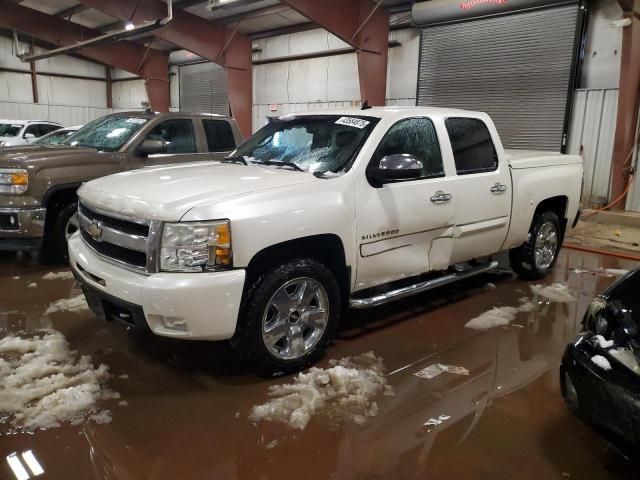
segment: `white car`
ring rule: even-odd
[[[37,139],[31,142],[31,144],[36,145],[58,145],[79,130],[83,125],[75,125],[77,126],[66,127],[60,128],[40,137]]]
[[[34,120],[0,120],[0,147],[5,146],[12,146],[28,144],[38,138],[62,127],[61,125],[55,122]]]
[[[284,116],[263,127],[224,161],[144,169],[113,175],[86,183],[79,191],[81,230],[69,240],[70,262],[91,307],[98,316],[151,330],[156,335],[193,340],[229,340],[261,373],[286,372],[303,368],[318,359],[333,335],[343,309],[372,307],[493,269],[498,265],[492,255],[509,250],[513,269],[525,278],[541,278],[552,269],[566,229],[577,221],[583,171],[581,157],[540,151],[505,151],[491,118],[483,113],[440,108],[382,107],[309,112]]]

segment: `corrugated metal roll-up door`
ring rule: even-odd
[[[214,113],[224,115],[229,115],[229,104],[226,80],[224,69],[222,66],[212,63],[199,63],[201,64],[185,65],[179,67],[180,83],[180,110],[187,112],[195,112]]]
[[[578,3],[512,13],[504,15],[426,27],[422,29],[417,100],[418,105],[452,107],[484,111],[492,116],[506,148],[523,148],[560,151],[564,141],[566,114],[570,89],[579,14]]]

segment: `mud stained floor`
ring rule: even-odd
[[[45,274],[64,270],[39,265],[28,256],[0,255],[0,338],[50,327],[62,333],[78,355],[89,354],[96,366],[102,362],[111,368],[107,387],[121,396],[99,400],[99,409],[112,412],[103,422],[88,419],[76,425],[67,422],[58,427],[27,432],[12,424],[12,412],[0,412],[0,479],[15,479],[8,459],[18,459],[29,477],[27,460],[32,454],[44,471],[38,479],[217,479],[452,479],[604,479],[637,478],[637,469],[596,432],[573,416],[565,407],[560,392],[557,367],[565,347],[580,328],[580,321],[592,297],[617,278],[603,269],[632,269],[636,263],[567,250],[563,250],[553,273],[544,283],[565,282],[577,298],[573,303],[538,303],[531,311],[518,313],[509,325],[488,330],[472,330],[463,326],[471,319],[497,306],[518,307],[521,297],[531,297],[529,285],[506,272],[492,273],[377,309],[347,313],[336,340],[319,366],[326,367],[330,360],[372,351],[385,361],[388,381],[396,395],[377,398],[379,413],[359,425],[322,415],[312,418],[304,430],[294,430],[280,423],[248,421],[251,408],[268,400],[268,386],[288,382],[292,378],[262,379],[244,370],[226,343],[180,342],[128,331],[121,324],[101,322],[87,310],[44,313],[55,300],[72,298],[79,293],[71,278],[42,279]],[[414,374],[434,364],[464,367],[470,375],[445,372],[429,379]]]

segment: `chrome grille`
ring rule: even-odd
[[[155,240],[157,236],[155,232],[159,230],[159,222],[145,222],[126,218],[98,210],[80,202],[78,211],[81,236],[86,244],[105,259],[125,268],[143,273],[152,273],[157,271],[156,266]]]

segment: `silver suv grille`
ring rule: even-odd
[[[78,211],[80,227],[80,233],[85,243],[101,256],[119,265],[132,270],[144,273],[152,273],[156,271],[155,264],[155,232],[158,228],[157,222],[144,222],[113,216],[89,207],[80,202]]]

